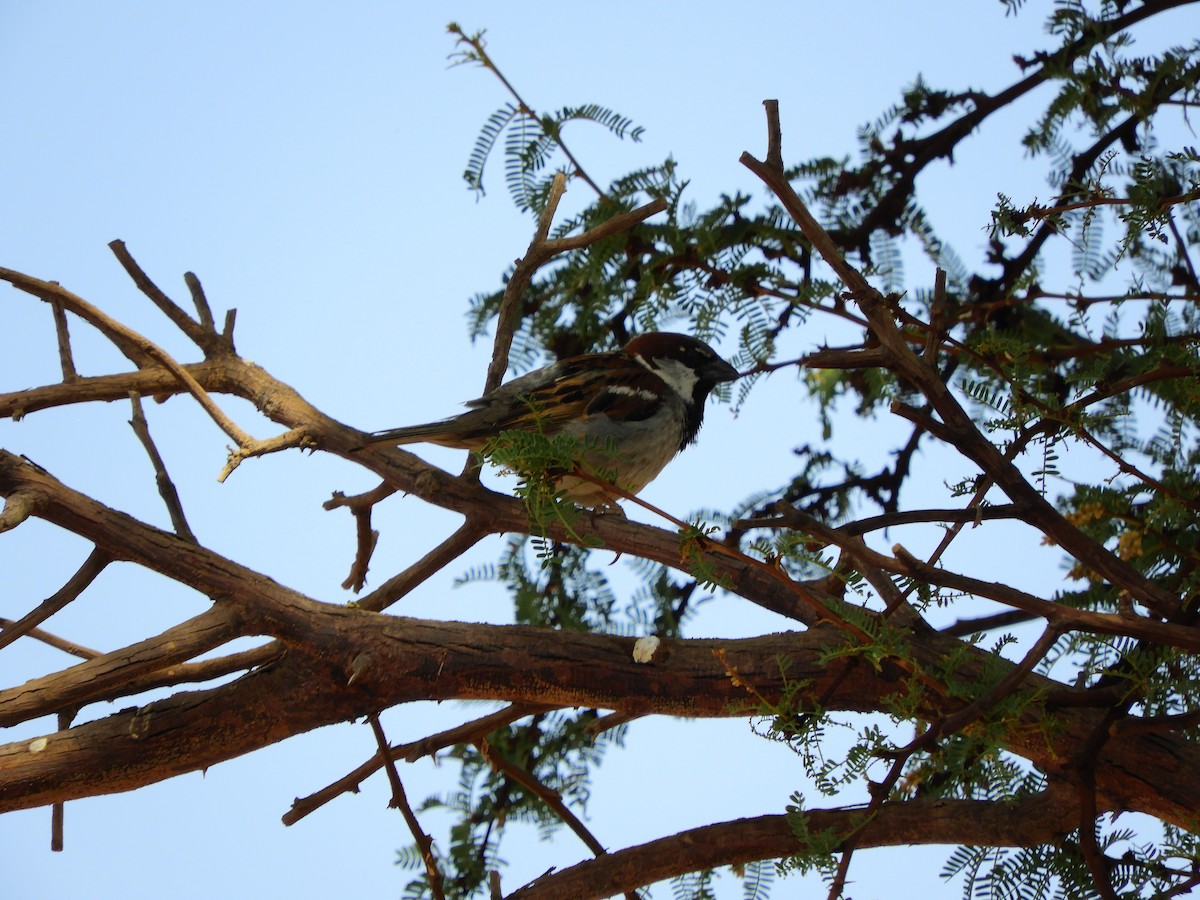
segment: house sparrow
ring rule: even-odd
[[[645,487],[677,453],[694,441],[702,423],[705,399],[717,384],[735,379],[739,373],[703,342],[688,335],[652,332],[635,337],[622,350],[569,357],[511,380],[478,399],[468,402],[469,411],[446,420],[373,433],[367,445],[425,443],[478,451],[503,430],[537,431],[549,436],[564,432],[595,448],[583,454],[582,462],[601,478],[615,474],[616,485],[633,494]],[[599,486],[579,478],[562,475],[556,484],[573,502],[592,507],[613,505],[613,498]],[[616,452],[604,449],[611,438]]]

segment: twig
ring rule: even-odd
[[[387,774],[392,790],[392,798],[389,805],[400,810],[421,853],[426,870],[430,893],[435,900],[444,900],[442,885],[443,879],[433,848],[432,838],[423,830],[412,809],[392,757],[390,748],[380,722],[376,714],[371,714],[367,718],[375,737],[378,748],[378,757]]]
[[[459,557],[492,531],[490,527],[482,524],[475,518],[469,517],[459,528],[436,547],[403,571],[384,582],[381,586],[357,602],[358,607],[373,611],[381,611],[396,602],[414,588],[423,583],[434,573]]]
[[[92,551],[81,566],[59,590],[13,624],[0,632],[0,649],[5,647],[59,611],[79,596],[94,580],[112,560],[110,556],[97,548]]]
[[[1098,196],[1074,202],[1065,202],[1050,206],[1030,205],[1024,212],[1031,218],[1039,220],[1071,211],[1102,206],[1123,206],[1139,204],[1144,201],[1134,199]],[[1200,198],[1200,192],[1194,191],[1164,198],[1159,201],[1159,210],[1165,210],[1172,206],[1191,202]]]
[[[497,315],[497,329],[493,347],[493,353],[486,376],[483,394],[487,393],[499,386],[508,367],[508,360],[513,336],[520,320],[522,296],[537,269],[548,259],[543,250],[553,219],[566,188],[566,179],[562,173],[557,173],[552,181],[546,204],[541,213],[535,233],[524,256],[517,263],[505,289]]]
[[[180,670],[170,668],[221,645],[243,633],[243,623],[238,613],[227,606],[213,606],[200,614],[155,636],[116,650],[94,656],[65,670],[31,679],[20,685],[0,690],[0,727],[6,727],[68,707],[76,708],[98,700],[108,700],[144,689],[153,684],[169,684],[178,680]],[[215,677],[214,671],[222,666],[222,659],[194,663],[195,668]]]
[[[146,365],[148,360],[166,368],[185,386],[219,427],[240,446],[249,446],[255,441],[225,415],[191,374],[164,350],[138,333],[113,319],[84,299],[55,283],[41,280],[10,269],[0,267],[0,279],[8,282],[18,289],[37,297],[48,303],[60,302],[68,309],[98,329],[140,367]]]
[[[739,563],[760,570],[779,583],[798,601],[796,617],[810,626],[826,620],[865,644],[871,644],[874,640],[869,632],[842,614],[837,607],[840,601],[833,597],[813,592],[803,584],[792,579],[781,567],[745,554],[740,548],[714,541],[697,532],[695,526],[678,518],[612,482],[599,478],[582,468],[577,468],[571,475],[602,488],[614,497],[628,501],[671,522],[685,535],[694,533],[703,546],[717,555],[733,559]],[[805,615],[801,610],[807,610],[809,614]]]
[[[996,601],[1042,618],[1062,629],[1142,639],[1154,643],[1200,652],[1200,638],[1193,627],[1160,622],[1148,617],[1094,612],[1089,610],[1077,609],[1043,599],[1003,584],[977,579],[927,564],[897,544],[893,546],[894,560],[870,550],[872,560],[884,569],[919,579],[933,585],[965,592]]]
[[[943,522],[957,522],[969,524],[977,524],[984,521],[1020,518],[1023,510],[1016,504],[1009,503],[974,508],[909,510],[883,514],[854,521],[839,527],[838,530],[847,535],[860,535],[905,524]]]
[[[373,490],[349,497],[339,491],[335,491],[331,499],[323,504],[323,509],[348,508],[356,520],[356,554],[349,574],[340,586],[358,593],[365,584],[370,559],[377,544],[379,533],[371,528],[371,516],[374,505],[395,493],[396,489],[384,481]]]
[[[499,385],[507,368],[508,351],[519,320],[520,299],[538,269],[559,254],[585,248],[605,238],[635,226],[651,216],[666,210],[669,204],[660,197],[632,211],[620,213],[579,235],[551,240],[544,239],[561,196],[559,188],[559,176],[556,176],[536,234],[525,255],[518,262],[506,286],[498,317],[497,333],[492,360],[485,385],[485,392]],[[561,187],[565,190],[565,179]]]
[[[939,630],[941,634],[954,637],[964,637],[1001,628],[1006,628],[1039,618],[1036,614],[1021,610],[1010,610],[1004,612],[968,619],[960,619],[948,626]]]
[[[150,278],[133,258],[122,240],[112,240],[108,245],[137,288],[177,327],[199,347],[207,352],[211,345],[214,332],[193,320],[184,310],[167,296]]]
[[[605,238],[629,229],[653,215],[668,209],[669,204],[665,199],[657,198],[631,211],[619,213],[581,234],[544,241],[543,253],[552,256],[562,253],[587,247]]]
[[[54,300],[51,304],[55,325],[60,363],[63,375],[63,383],[70,383],[78,380],[78,374],[74,365],[70,341],[67,318],[61,302]]]
[[[885,604],[885,616],[892,616],[898,611],[902,611],[901,620],[908,624],[916,624],[921,616],[906,601],[906,597],[884,571],[872,563],[867,552],[867,546],[861,537],[848,534],[824,524],[814,517],[792,507],[781,500],[774,508],[791,518],[805,533],[838,547],[873,588]]]
[[[206,331],[215,334],[215,322],[200,280],[192,271],[184,272],[184,280],[192,297],[197,313],[200,324]]]
[[[468,35],[457,26],[452,24],[449,29],[451,33],[457,35],[459,42],[468,44],[474,51],[476,61],[495,75],[516,101],[520,110],[537,124],[545,134],[553,139],[570,162],[581,179],[591,187],[599,197],[606,198],[605,194],[586,172],[562,140],[561,133],[550,135],[541,123],[541,119],[525,101],[499,69],[486,51],[481,31],[474,35]]]
[[[594,740],[605,732],[622,726],[643,717],[646,714],[627,710],[619,710],[608,714],[600,715],[584,727],[584,732]]]
[[[981,718],[998,703],[1017,690],[1025,679],[1050,651],[1061,635],[1060,629],[1050,623],[1018,664],[1014,665],[997,684],[962,709],[943,718],[935,723],[940,734],[948,734],[961,730]]]
[[[51,852],[61,852],[64,848],[64,821],[65,805],[61,802],[57,802],[52,805],[51,834]],[[57,724],[59,732],[68,730],[76,714],[76,710],[68,710],[57,713]]]
[[[158,688],[170,687],[182,684],[195,684],[262,667],[284,656],[286,652],[286,645],[279,641],[271,641],[260,646],[214,658],[172,665],[149,672],[143,676],[133,679],[108,695],[112,698],[131,695]]]
[[[1104,900],[1118,900],[1118,896],[1112,886],[1110,874],[1105,855],[1100,848],[1096,836],[1096,818],[1098,814],[1096,800],[1096,789],[1093,763],[1090,761],[1081,767],[1076,768],[1074,774],[1078,780],[1077,787],[1079,806],[1079,842],[1081,854],[1092,877],[1092,881],[1098,895]]]
[[[31,628],[24,634],[26,636],[74,656],[83,659],[92,659],[101,655],[100,651],[91,649],[65,639],[39,628]],[[0,631],[16,624],[15,620],[0,616]]]
[[[413,762],[448,746],[469,741],[508,725],[526,716],[555,708],[530,704],[512,704],[499,711],[422,739],[390,748],[390,758]],[[291,826],[341,794],[358,791],[360,783],[380,769],[382,764],[377,754],[351,772],[322,789],[304,798],[297,798],[282,819],[283,824]]]
[[[132,418],[130,424],[145,449],[154,469],[158,490],[167,508],[174,530],[179,537],[192,543],[198,542],[186,519],[178,492],[166,469],[164,462],[151,436],[138,393],[131,391]]]
[[[302,426],[297,426],[279,435],[261,440],[250,438],[248,435],[234,447],[230,447],[226,462],[218,476],[217,481],[222,484],[244,460],[284,450],[309,445],[309,430]]]
[[[924,357],[927,363],[932,364],[936,362],[937,354],[940,345],[946,304],[946,295],[947,273],[943,268],[939,267],[935,269],[934,291],[930,309],[930,319],[924,352]]]
[[[486,741],[477,741],[476,745],[484,759],[495,769],[514,781],[545,804],[565,823],[596,856],[605,855],[608,851],[573,812],[567,807],[559,793],[544,784],[529,772],[506,758],[502,754],[493,751]],[[635,892],[627,892],[625,896],[629,900],[640,900]]]

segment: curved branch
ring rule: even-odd
[[[705,826],[591,859],[559,872],[550,873],[507,895],[506,900],[556,900],[565,896],[579,900],[596,900],[693,871],[799,855],[813,849],[798,838],[786,815],[768,815]],[[860,809],[817,809],[803,811],[804,825],[810,833],[846,834],[861,825],[855,843],[858,848],[912,844],[964,844],[986,846],[1033,846],[1056,841],[1075,827],[1075,812],[1065,794],[1048,793],[1007,805],[975,800],[927,800],[884,804],[864,826]]]
[[[140,367],[147,360],[152,360],[167,369],[178,379],[222,430],[241,446],[251,444],[254,440],[224,414],[187,370],[164,350],[138,333],[110,317],[82,298],[55,283],[41,280],[10,269],[0,267],[0,280],[7,281],[15,287],[52,304],[57,302],[97,328]]]

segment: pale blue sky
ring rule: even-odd
[[[1040,2],[1007,19],[999,2],[689,3],[129,3],[0,1],[0,264],[60,282],[189,360],[189,350],[129,282],[105,244],[119,237],[163,289],[183,298],[182,272],[198,273],[218,314],[236,305],[238,348],[330,414],[365,429],[439,418],[479,392],[489,348],[467,342],[465,312],[470,295],[499,286],[504,267],[528,245],[531,222],[512,211],[497,164],[482,202],[465,189],[460,175],[480,124],[507,97],[477,68],[447,68],[447,21],[488,30],[491,52],[529,102],[544,109],[589,101],[606,104],[647,128],[643,144],[620,144],[582,125],[567,136],[598,181],[674,154],[701,207],[721,192],[758,189],[737,156],[764,151],[763,98],[781,100],[786,159],[853,151],[856,127],[881,112],[920,71],[933,85],[997,90],[1016,77],[1010,54],[1042,47]],[[6,897],[396,897],[409,877],[391,864],[409,837],[380,777],[290,829],[278,823],[291,801],[346,773],[374,751],[370,731],[360,724],[323,729],[242,759],[129,794],[71,803],[66,812],[66,853],[49,854],[49,810],[0,816],[0,864]],[[349,517],[319,510],[331,491],[367,489],[372,479],[339,461],[294,453],[250,462],[218,487],[226,438],[191,406],[178,400],[149,410],[150,422],[201,541],[322,600],[340,603],[354,535]],[[791,791],[804,788],[801,767],[785,751],[749,736],[745,724],[653,722],[634,727],[625,753],[612,753],[598,775],[589,820],[600,840],[615,848],[724,818],[780,811]],[[809,415],[783,380],[763,385],[737,418],[713,406],[700,441],[645,492],[648,499],[678,513],[732,504],[787,477],[797,433],[777,429]],[[41,413],[16,424],[0,421],[0,447],[26,454],[72,485],[156,524],[167,524],[145,459],[117,406]],[[1046,194],[1000,122],[937,178],[928,206],[963,258],[978,258],[994,192]],[[203,609],[202,601],[133,569],[116,567],[47,627],[104,650],[152,634]],[[0,538],[1,615],[15,617],[56,589],[87,553],[84,544],[34,522]],[[51,319],[40,303],[0,288],[0,392],[58,379]],[[375,585],[436,542],[455,519],[395,497],[375,518],[384,535],[371,573]],[[936,878],[944,853],[923,854],[924,872],[897,853],[872,852],[855,862],[856,898],[959,895]],[[509,616],[502,594],[480,587],[450,590],[465,564],[452,567],[395,610],[404,614],[501,621]],[[584,853],[568,833],[550,847],[517,829],[503,848],[506,890]],[[727,635],[785,628],[784,623],[725,598],[711,602],[695,633]],[[454,708],[394,710],[383,719],[394,742],[479,713]],[[24,640],[0,654],[5,684],[61,666],[61,656]],[[123,368],[123,360],[76,324],[77,363],[87,375]],[[412,799],[450,787],[452,771],[423,763],[404,772]],[[817,881],[777,884],[776,897],[825,895]],[[259,438],[273,432],[242,403],[225,404]],[[1042,550],[1026,578],[1057,574],[1057,557]],[[873,424],[851,428],[848,438],[871,446]],[[930,270],[913,261],[908,283],[927,282]],[[460,454],[429,450],[428,458],[459,466]],[[39,724],[0,735],[4,741],[42,732]],[[500,544],[492,541],[469,561],[492,560]],[[812,348],[826,337],[819,322],[803,343]],[[748,446],[755,447],[755,466],[737,467]],[[566,204],[586,196],[576,184]]]

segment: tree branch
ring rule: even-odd
[[[544,876],[507,896],[507,900],[558,900],[566,896],[578,900],[596,900],[693,871],[804,854],[807,846],[797,838],[786,815],[770,815],[709,825],[611,853]],[[1054,842],[1076,826],[1071,803],[1059,792],[1032,797],[1007,806],[977,800],[934,800],[884,804],[858,835],[858,847],[894,846],[917,842],[993,846],[1031,846]],[[845,834],[860,823],[862,812],[857,809],[812,809],[802,813],[809,833]]]

